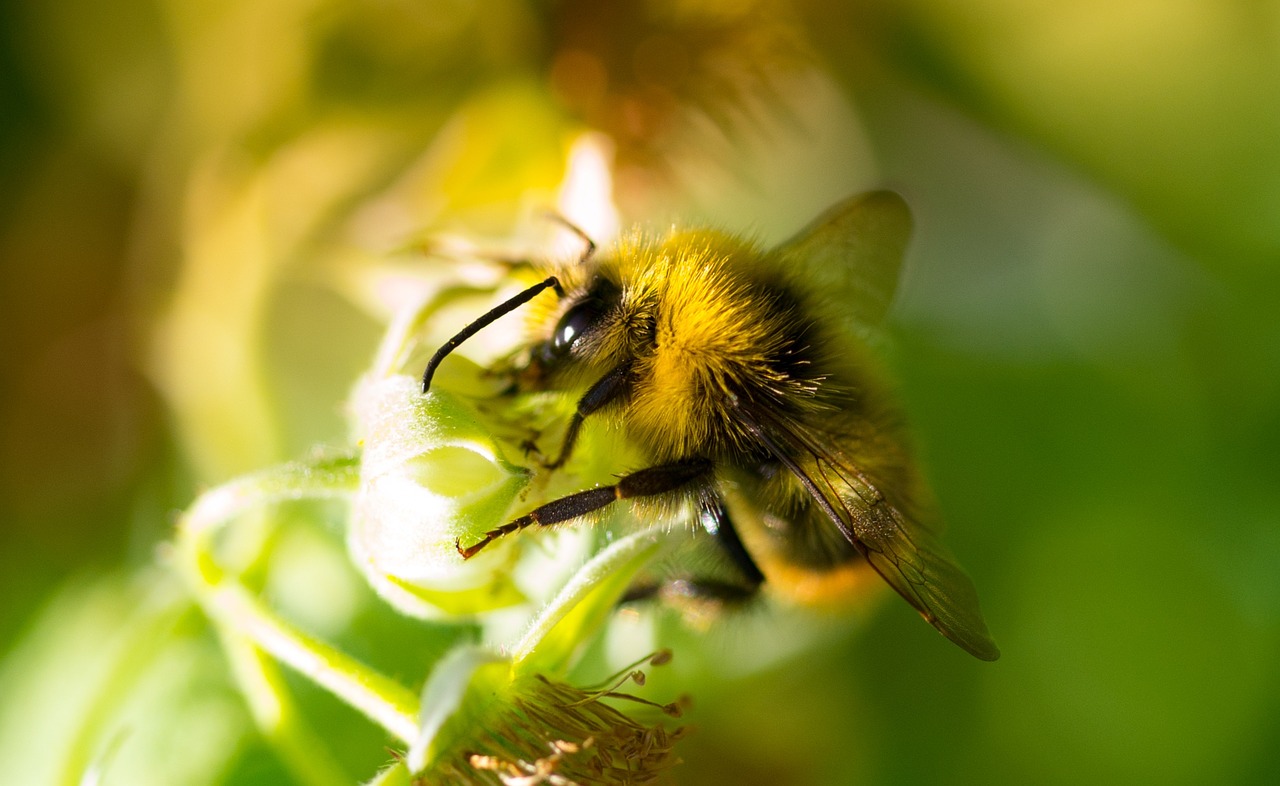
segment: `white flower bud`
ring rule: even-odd
[[[528,471],[507,461],[478,413],[463,400],[440,388],[424,396],[417,380],[406,375],[363,380],[352,402],[363,452],[360,487],[347,541],[352,557],[379,594],[404,613],[425,618],[478,613],[515,604],[524,599],[510,579],[509,546],[501,542],[464,562],[455,544],[477,541],[486,531],[503,524],[515,498],[528,482]]]

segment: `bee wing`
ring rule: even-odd
[[[932,625],[953,642],[982,660],[996,660],[1000,653],[988,630],[980,610],[976,591],[971,581],[937,534],[890,503],[862,472],[839,461],[828,451],[812,450],[818,469],[815,481],[819,491],[828,502],[828,514],[836,513],[838,525],[878,573]]]
[[[905,202],[898,194],[888,191],[874,191],[849,198],[835,205],[775,250],[785,269],[791,271],[815,293],[833,305],[838,304],[841,317],[850,320],[846,327],[859,333],[882,322],[892,302],[912,224],[910,212]]]
[[[748,429],[796,476],[814,500],[885,581],[943,635],[979,659],[993,661],[1001,655],[982,617],[975,587],[937,534],[890,502],[861,469],[854,466],[834,440],[776,423],[767,431],[756,419],[744,414]],[[812,472],[794,457],[807,455],[813,459]],[[774,436],[782,436],[786,446],[780,446]]]

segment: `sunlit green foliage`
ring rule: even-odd
[[[967,661],[900,606],[852,621],[757,612],[693,633],[669,621],[618,619],[581,662],[601,669],[663,646],[678,653],[651,696],[692,695],[680,783],[1265,783],[1280,766],[1280,494],[1280,20],[1276,2],[1121,0],[1075,3],[913,0],[748,2],[240,2],[27,2],[7,4],[0,26],[0,301],[7,353],[0,388],[0,697],[0,782],[349,784],[368,780],[408,745],[210,619],[172,570],[175,519],[203,491],[272,467],[305,467],[314,445],[351,446],[360,428],[345,409],[393,314],[442,292],[472,246],[504,256],[548,246],[537,212],[556,205],[575,143],[591,132],[612,144],[614,196],[624,223],[704,222],[779,240],[835,199],[877,185],[902,192],[918,227],[891,320],[892,362],[957,552],[974,577],[1005,658],[993,667]],[[218,570],[232,572],[264,624],[280,621],[417,695],[433,663],[483,632],[469,623],[418,620],[348,558],[345,502],[285,499],[251,513],[217,549]],[[414,334],[430,349],[476,311],[496,282],[479,271]],[[590,538],[565,534],[562,554],[584,557]],[[393,359],[396,368],[420,365],[421,351]],[[408,782],[396,766],[380,782]]]

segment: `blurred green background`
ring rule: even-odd
[[[181,614],[166,631],[184,644],[124,694],[88,702],[94,660],[128,642],[130,610],[174,588],[138,588],[176,514],[202,487],[346,438],[342,399],[370,358],[399,278],[413,276],[414,258],[397,253],[409,239],[447,230],[490,240],[508,235],[521,211],[552,199],[573,137],[594,130],[613,144],[616,197],[624,222],[700,221],[780,239],[843,194],[884,184],[904,193],[918,227],[892,322],[892,361],[958,554],[974,578],[1004,658],[989,666],[945,645],[903,605],[888,604],[861,628],[739,678],[733,625],[691,661],[697,733],[683,745],[683,783],[1266,783],[1280,770],[1280,214],[1280,3],[1140,0],[1052,3],[1023,0],[643,3],[288,0],[269,4],[191,0],[9,1],[0,6],[0,306],[4,327],[0,406],[0,687],[0,773],[36,773],[31,760],[57,755],[78,718],[187,685],[152,769],[182,783],[274,783],[290,777],[252,735],[206,630]],[[357,780],[386,758],[378,732],[367,729],[329,752]],[[316,698],[316,726],[360,727],[335,704]]]

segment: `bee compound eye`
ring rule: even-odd
[[[571,307],[561,318],[557,324],[552,339],[552,350],[557,354],[562,354],[568,351],[591,327],[600,317],[603,311],[603,305],[597,300],[585,300]]]

